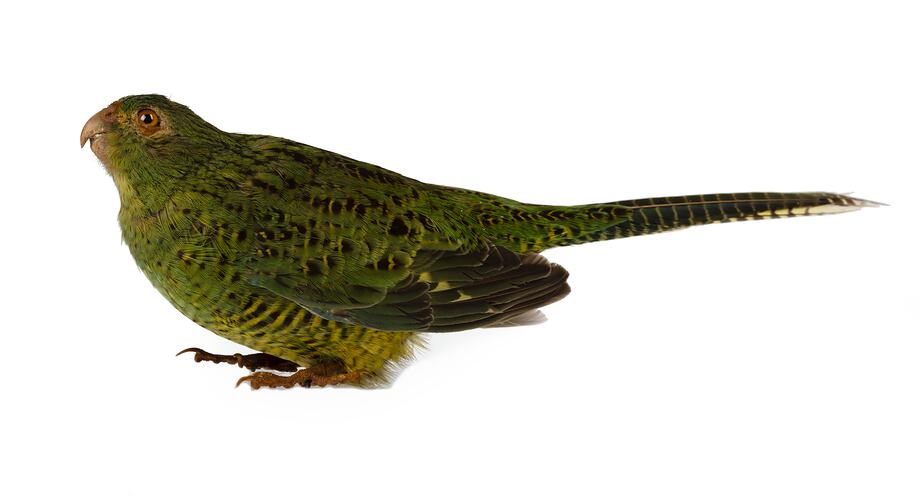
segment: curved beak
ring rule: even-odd
[[[81,131],[80,140],[81,149],[89,140],[92,148],[94,140],[103,134],[110,131],[115,121],[116,111],[119,104],[116,102],[96,113],[88,120]]]

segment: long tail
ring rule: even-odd
[[[631,210],[625,224],[616,224],[603,234],[610,238],[615,238],[654,233],[696,225],[750,220],[771,219],[801,216],[834,214],[858,210],[864,207],[877,207],[879,203],[834,193],[782,193],[756,192],[700,195],[642,199],[618,202],[614,205],[627,207]]]
[[[882,204],[841,194],[819,192],[797,193],[754,192],[665,197],[621,201],[610,203],[564,207],[556,206],[522,205],[511,207],[511,217],[479,217],[486,231],[496,242],[506,240],[509,247],[526,252],[538,252],[547,248],[656,233],[703,224],[841,213]]]

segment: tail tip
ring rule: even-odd
[[[886,206],[890,206],[885,203],[851,196],[850,193],[844,193],[835,195],[837,199],[833,200],[832,205],[844,207],[852,207],[852,210],[857,210],[863,208],[873,208]]]

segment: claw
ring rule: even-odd
[[[280,375],[269,372],[256,372],[240,378],[236,384],[236,388],[245,382],[250,383],[251,389],[256,390],[263,387],[276,388],[291,388],[298,384],[308,388],[314,386],[321,387],[340,384],[357,382],[360,378],[360,372],[350,372],[325,374],[328,370],[327,366],[319,365],[313,367],[300,370],[290,375]]]
[[[198,348],[186,348],[175,355],[177,356],[189,352],[195,352],[194,362],[209,361],[217,364],[222,363],[235,364],[241,367],[254,371],[258,369],[267,369],[285,372],[295,372],[300,368],[298,364],[264,353],[257,353],[246,355],[238,353],[231,355],[215,355]]]
[[[206,352],[201,349],[192,347],[191,348],[187,348],[180,351],[175,355],[177,356],[189,352],[194,352],[196,353],[196,357],[197,358],[198,355],[206,353]],[[198,359],[196,359],[196,360],[197,363]]]
[[[237,388],[244,382],[249,382],[251,389],[256,390],[262,387],[277,388],[281,387],[286,388],[291,388],[297,385],[302,385],[309,388],[312,384],[311,373],[307,368],[296,372],[288,376],[283,376],[268,372],[255,372],[250,375],[242,377],[236,383]]]
[[[212,354],[199,348],[188,348],[178,352],[176,356],[190,352],[195,353],[195,362],[208,361],[216,363],[224,363],[235,364],[253,371],[250,375],[242,377],[236,382],[236,388],[248,381],[253,391],[263,387],[276,388],[291,388],[297,385],[306,387],[334,385],[357,382],[361,376],[359,372],[348,372],[341,361],[335,360],[323,361],[308,368],[301,369],[298,364],[265,353],[222,355]],[[254,371],[258,369],[267,369],[282,372],[293,372],[287,375],[263,371]]]
[[[195,352],[194,361],[196,362],[207,361],[211,361],[215,363],[226,362],[232,364],[237,363],[237,358],[235,357],[240,355],[238,354],[231,356],[219,355],[215,355],[198,348],[191,347],[193,348],[187,348],[177,353],[176,356],[189,352]]]
[[[194,360],[195,362],[210,361],[217,364],[221,363],[236,364],[242,367],[241,361],[242,355],[238,353],[233,355],[215,355],[198,348],[186,348],[175,355],[178,356],[187,352],[195,352]]]

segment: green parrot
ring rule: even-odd
[[[422,344],[424,333],[452,332],[487,326],[525,324],[539,319],[537,310],[568,295],[567,272],[539,254],[549,248],[655,233],[701,224],[837,213],[879,204],[835,193],[744,193],[662,197],[575,206],[534,205],[469,190],[423,183],[373,165],[283,138],[223,132],[186,107],[157,94],[123,97],[91,117],[81,131],[81,147],[87,142],[113,179],[120,197],[119,223],[128,249],[147,278],[185,316],[216,334],[254,350],[256,354],[215,355],[193,347],[196,361],[231,362],[252,371],[237,383],[248,382],[252,388],[347,384],[365,387],[385,385]]]

